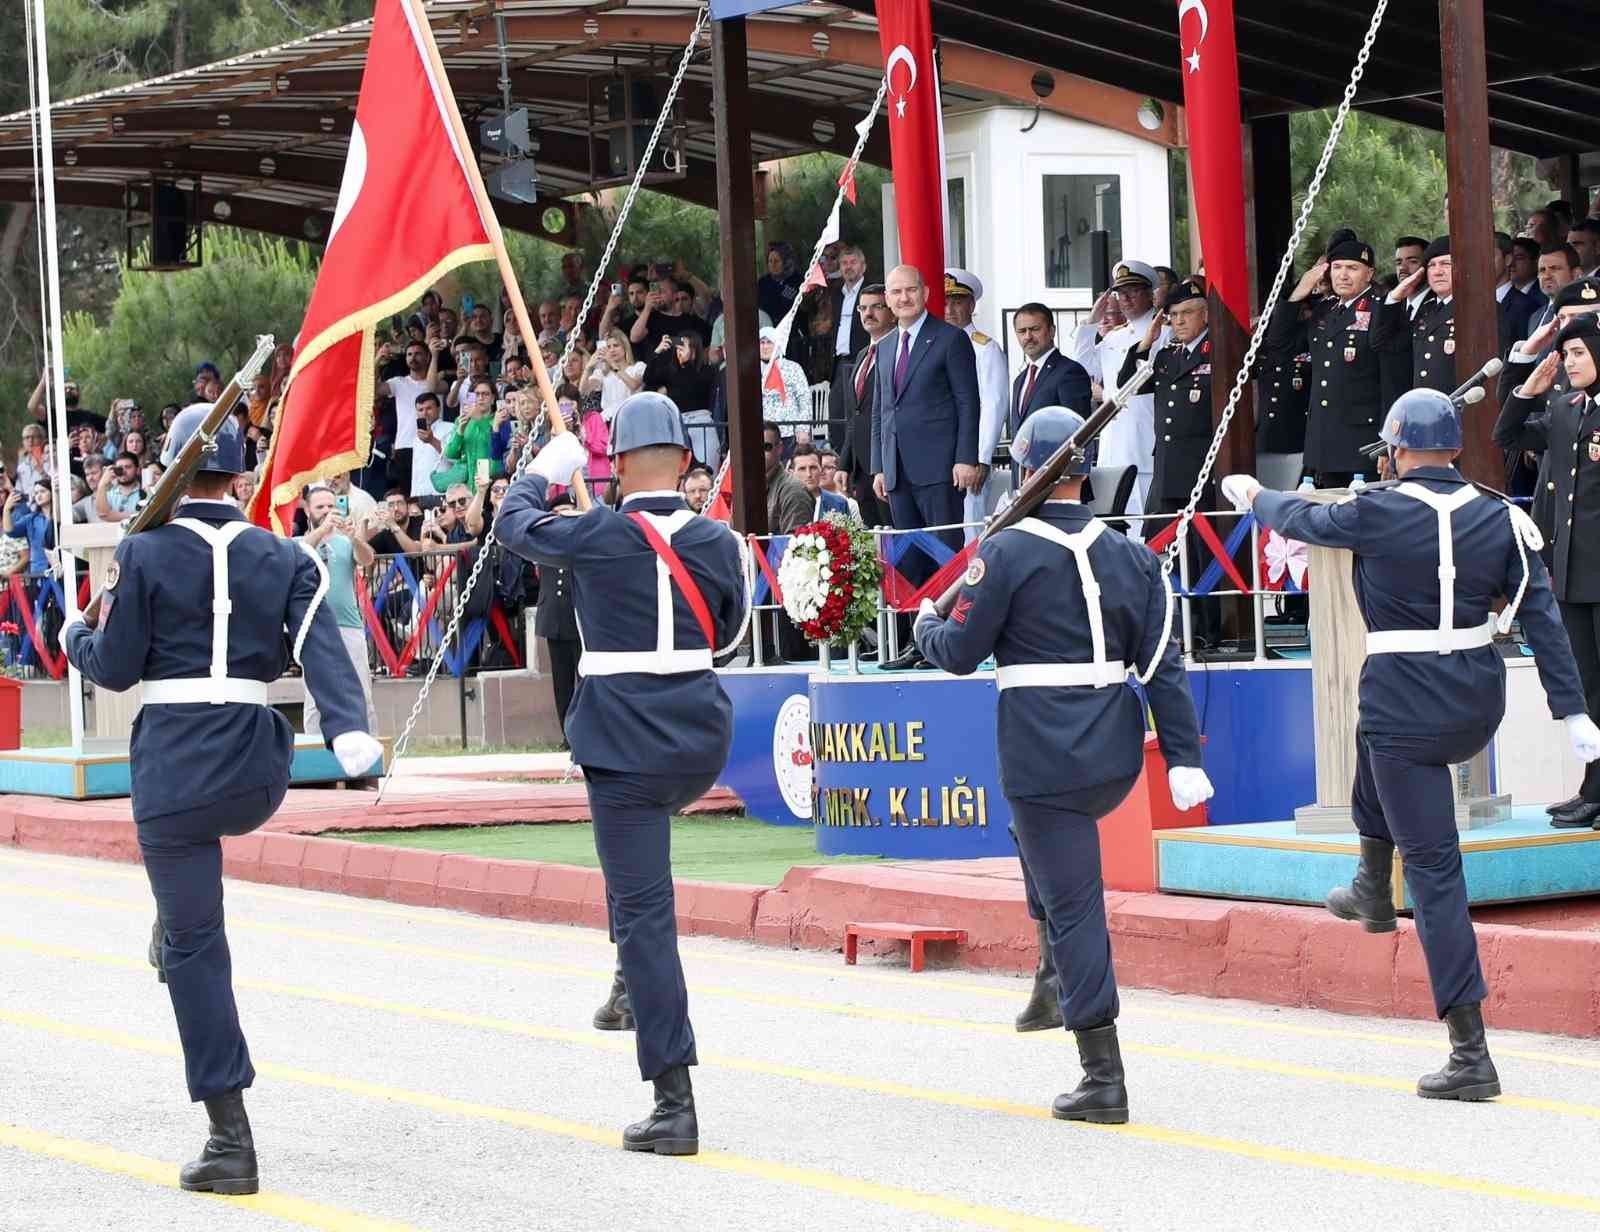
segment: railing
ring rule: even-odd
[[[425,674],[432,658],[443,657],[445,670],[458,677],[483,669],[522,668],[525,654],[525,615],[537,586],[534,568],[497,544],[493,545],[455,637],[447,644],[443,634],[480,549],[475,541],[411,554],[381,555],[357,574],[357,597],[366,627],[370,666],[374,673],[397,677]]]

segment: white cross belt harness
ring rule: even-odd
[[[1395,653],[1433,653],[1444,655],[1491,645],[1496,631],[1507,632],[1527,585],[1528,571],[1525,546],[1542,547],[1542,538],[1529,519],[1513,506],[1507,505],[1513,533],[1522,557],[1523,581],[1515,598],[1498,620],[1491,613],[1481,624],[1463,627],[1454,626],[1456,570],[1451,515],[1480,496],[1479,490],[1469,484],[1449,493],[1438,493],[1418,483],[1399,483],[1393,490],[1432,508],[1437,516],[1439,553],[1439,620],[1436,629],[1373,631],[1366,634],[1367,655]]]
[[[1092,659],[1087,663],[1009,664],[996,669],[996,684],[1000,691],[1022,687],[1088,687],[1097,689],[1121,684],[1133,669],[1129,664],[1107,661],[1103,613],[1100,600],[1101,590],[1096,580],[1089,557],[1089,547],[1104,530],[1103,522],[1091,521],[1082,531],[1067,533],[1039,518],[1022,518],[1011,528],[1035,535],[1070,552],[1075,560],[1087,611],[1091,637]]]
[[[141,681],[142,704],[248,704],[264,706],[268,704],[268,682],[246,678],[230,677],[227,673],[230,618],[233,606],[230,594],[228,551],[233,541],[252,526],[246,521],[228,521],[217,527],[193,518],[175,518],[170,525],[183,527],[206,542],[212,551],[213,597],[212,657],[208,676]],[[313,616],[328,586],[326,571],[314,551],[307,549],[319,570],[320,586],[307,612],[293,647],[297,661]]]

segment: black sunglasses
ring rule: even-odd
[[[446,502],[451,508],[464,508],[470,503],[468,498],[457,498]]]

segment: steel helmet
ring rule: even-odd
[[[236,475],[245,472],[244,442],[234,417],[231,413],[224,420],[202,452],[198,471]],[[174,419],[168,431],[159,461],[163,467],[171,467],[191,437],[199,431],[214,404],[198,403],[185,408]]]
[[[639,448],[662,445],[671,445],[686,450],[691,448],[680,411],[671,398],[657,392],[641,392],[628,397],[618,408],[610,426],[609,454],[614,457]]]
[[[1040,408],[1026,418],[1010,445],[1011,458],[1027,470],[1038,470],[1066,443],[1082,429],[1086,420],[1078,413],[1060,406]],[[1066,476],[1087,476],[1091,471],[1086,453],[1073,460],[1062,474]]]
[[[1394,403],[1385,419],[1381,438],[1389,447],[1422,450],[1458,450],[1462,448],[1463,438],[1460,416],[1450,395],[1431,389],[1414,389],[1400,396]]]

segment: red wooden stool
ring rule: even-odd
[[[864,938],[871,940],[904,940],[910,943],[910,970],[915,973],[924,970],[925,944],[931,941],[951,941],[964,945],[968,934],[963,930],[894,922],[874,922],[870,923],[847,923],[845,931],[844,959],[848,965],[856,965],[859,939]]]

